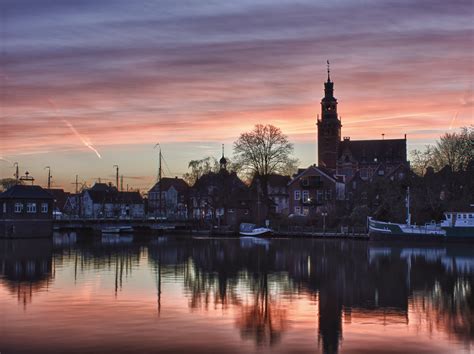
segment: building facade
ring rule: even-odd
[[[17,238],[31,238],[50,237],[52,234],[53,211],[54,197],[40,186],[30,185],[16,185],[0,194],[0,237]]]
[[[342,178],[335,177],[330,170],[313,165],[305,169],[300,169],[297,174],[288,185],[289,201],[289,210],[291,215],[298,216],[303,216],[310,217],[334,211],[338,202],[345,200],[345,185]]]
[[[182,220],[187,219],[188,214],[189,185],[182,179],[177,177],[173,178],[165,178],[167,177],[161,179],[161,181],[156,183],[148,192],[148,201],[149,213],[153,215]]]

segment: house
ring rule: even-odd
[[[81,209],[81,216],[87,218],[143,218],[145,215],[144,204],[143,199],[139,192],[120,192],[113,186],[102,183],[96,183],[93,187],[82,192],[80,203]]]
[[[97,183],[91,188],[83,191],[79,194],[72,194],[68,196],[64,207],[65,213],[71,217],[94,218],[141,218],[145,217],[145,204],[143,199],[139,192],[135,191],[129,192],[119,191],[113,186],[102,183]]]
[[[272,174],[267,177],[267,196],[270,201],[270,211],[274,214],[289,214],[289,197],[287,187],[291,179],[289,176],[285,176],[276,174]],[[252,182],[250,188],[255,193],[259,188],[258,181],[259,180],[255,178]]]
[[[236,173],[227,171],[226,166],[226,161],[223,156],[220,161],[221,168],[219,172],[210,172],[200,177],[191,189],[190,196],[190,216],[195,220],[209,223],[221,226],[224,225],[236,230],[241,222],[249,222],[253,221],[252,203],[252,194],[246,184],[240,180]]]
[[[54,197],[40,186],[32,185],[21,185],[17,184],[0,194],[0,237],[19,238],[29,238],[50,237],[52,233],[53,216],[52,216]]]
[[[330,170],[312,165],[305,169],[299,169],[297,175],[288,183],[289,203],[289,210],[291,215],[311,217],[326,212],[330,212],[335,210],[337,202],[344,200],[345,194],[345,186],[343,178],[334,175]]]
[[[187,219],[188,215],[188,209],[189,187],[187,183],[181,178],[176,177],[174,178],[163,178],[150,189],[148,193],[148,209],[150,214],[158,216],[159,215],[165,216],[168,218],[181,219],[179,220]],[[160,191],[161,193],[161,199],[160,196]]]

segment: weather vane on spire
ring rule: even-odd
[[[328,59],[327,62],[327,68],[328,78],[328,82],[330,82],[330,64]]]

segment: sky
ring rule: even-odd
[[[39,185],[45,185],[49,165],[53,176],[53,186],[72,190],[75,176],[90,185],[95,181],[114,181],[115,164],[124,176],[124,185],[147,191],[156,179],[158,154],[155,144],[160,143],[166,163],[163,170],[166,176],[179,176],[186,172],[188,161],[209,156],[220,157],[222,143],[228,156],[232,157],[232,144],[241,133],[252,129],[255,124],[272,124],[282,129],[294,145],[301,167],[316,163],[316,121],[326,77],[326,59],[331,62],[331,73],[343,126],[342,135],[358,139],[401,138],[407,133],[408,151],[432,143],[444,133],[473,124],[474,79],[474,5],[472,0],[363,1],[347,0],[320,1],[270,0],[209,1],[202,0],[126,1],[91,0],[71,1],[36,0],[3,0],[0,5],[0,178],[13,177],[13,162],[18,162],[22,175],[27,169]]]

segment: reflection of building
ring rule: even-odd
[[[0,240],[0,284],[2,284],[12,293],[16,293],[19,301],[25,304],[31,302],[34,293],[48,286],[53,277],[52,264],[52,239],[31,239],[29,240]]]
[[[30,238],[35,237],[49,237],[52,233],[52,222],[53,196],[39,186],[30,185],[15,185],[4,192],[0,194],[0,237],[6,237],[17,238],[26,237]]]

